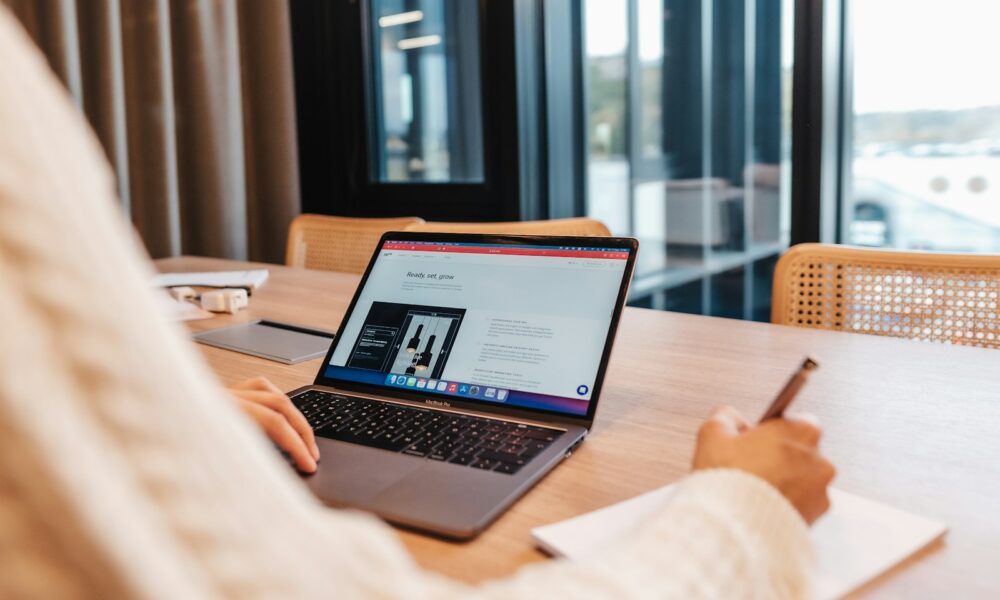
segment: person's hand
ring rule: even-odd
[[[258,377],[231,386],[227,388],[236,399],[241,409],[255,421],[275,444],[290,456],[298,469],[308,474],[316,471],[319,452],[312,429],[306,419],[285,394],[272,383],[264,377]]]
[[[801,417],[774,419],[757,426],[751,426],[734,408],[726,406],[714,409],[709,418],[699,429],[692,469],[729,468],[740,469],[755,475],[770,483],[789,500],[810,525],[830,507],[826,488],[835,475],[835,468],[819,453],[818,446],[821,432],[815,420]]]

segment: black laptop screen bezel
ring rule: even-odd
[[[532,236],[518,235],[432,233],[415,232],[387,232],[382,236],[343,316],[334,340],[320,366],[314,384],[348,391],[476,411],[538,418],[544,416],[568,423],[590,426],[595,416],[621,316],[625,305],[638,251],[638,241],[632,238],[609,237]],[[629,249],[629,254],[619,288],[593,390],[586,415],[577,415],[560,411],[515,406],[485,401],[464,400],[449,396],[438,399],[416,392],[408,392],[406,388],[392,387],[327,378],[324,374],[347,325],[347,317],[353,313],[373,267],[387,241],[443,242],[515,245],[564,246],[588,248],[614,248]]]

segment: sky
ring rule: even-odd
[[[585,5],[587,26],[586,37],[587,53],[592,56],[606,56],[624,53],[628,41],[626,8],[627,4],[625,0],[587,0]],[[640,59],[645,60],[652,60],[662,56],[662,0],[638,0],[639,17]]]
[[[957,109],[1000,104],[1000,0],[855,0],[851,2],[854,40],[854,104],[856,113],[929,109]],[[623,53],[627,44],[626,3],[622,0],[586,0],[586,43],[588,55],[595,56]],[[662,0],[639,0],[639,52],[641,60],[655,60],[662,54]]]
[[[858,0],[853,3],[855,44],[854,75],[855,109],[856,113],[923,109],[956,109],[1000,104],[1000,0]]]

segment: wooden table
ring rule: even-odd
[[[873,597],[1000,597],[1000,352],[628,308],[624,315],[591,437],[578,450],[475,541],[459,545],[403,531],[398,534],[422,566],[462,580],[478,581],[510,574],[520,566],[545,559],[530,543],[529,529],[613,503],[680,479],[687,471],[696,429],[714,403],[731,403],[751,418],[759,414],[805,353],[816,357],[822,365],[797,403],[797,408],[817,414],[825,429],[823,449],[839,469],[836,487],[949,523],[951,529],[946,538],[862,590]],[[157,261],[162,272],[269,268],[271,279],[253,295],[248,311],[189,323],[193,331],[264,317],[335,330],[359,280],[356,276],[219,260],[184,257]],[[199,347],[224,383],[264,374],[286,390],[313,382],[321,359],[290,366],[214,348]]]

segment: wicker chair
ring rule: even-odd
[[[363,273],[382,234],[387,231],[404,230],[407,226],[424,222],[418,217],[384,218],[356,218],[303,214],[296,218],[290,225],[286,253],[286,265],[321,270],[355,273]]]
[[[789,249],[778,262],[774,275],[771,319],[772,323],[1000,349],[1000,256],[949,254],[880,250],[819,244],[802,244]]]
[[[606,237],[611,235],[607,227],[599,221],[591,218],[569,218],[561,219],[530,221],[508,222],[460,223],[452,222],[426,222],[416,223],[407,227],[406,231],[429,232],[476,233],[499,234],[517,234],[583,236],[599,236]]]

